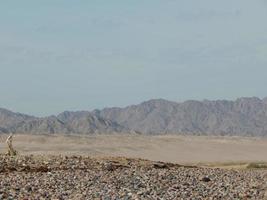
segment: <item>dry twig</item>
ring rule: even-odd
[[[17,155],[17,151],[14,149],[12,144],[13,138],[13,134],[9,135],[9,136],[6,141],[8,148],[8,150],[7,155],[12,156],[16,156]]]

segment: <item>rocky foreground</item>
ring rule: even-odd
[[[188,166],[183,166],[175,164],[156,162],[138,159],[116,158],[97,158],[70,156],[27,156],[9,157],[2,155],[0,157],[0,199],[88,199],[184,199],[262,199],[266,198],[267,182],[267,170],[229,170]]]

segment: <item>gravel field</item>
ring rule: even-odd
[[[236,170],[198,167],[159,162],[155,162],[139,159],[130,159],[122,157],[97,158],[81,156],[26,156],[8,157],[1,154],[0,171],[0,199],[103,199],[107,200],[112,199],[211,199],[264,199],[266,195],[267,170],[243,169]]]

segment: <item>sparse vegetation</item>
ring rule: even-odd
[[[215,162],[213,163],[198,163],[197,166],[198,166],[213,168],[232,169],[267,169],[267,163],[265,162]]]
[[[247,169],[267,169],[267,163],[263,163],[259,162],[261,163],[250,163],[247,165]]]

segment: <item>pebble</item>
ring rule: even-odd
[[[136,199],[140,200],[151,199],[193,199],[197,200],[206,199],[262,199],[266,198],[267,190],[266,192],[267,170],[230,170],[209,168],[189,167],[167,163],[157,163],[146,160],[123,158],[97,158],[74,156],[63,157],[61,156],[28,156],[8,157],[4,155],[0,155],[0,199],[96,199],[105,200]]]

